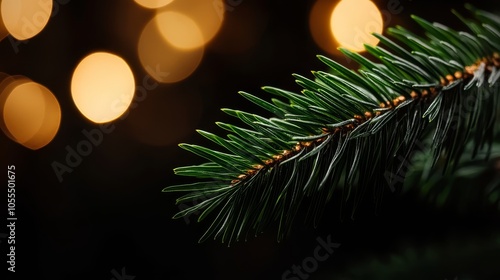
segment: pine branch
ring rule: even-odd
[[[498,104],[500,65],[500,17],[468,6],[476,20],[467,19],[454,12],[469,28],[469,32],[458,32],[438,23],[432,23],[415,16],[411,17],[426,31],[426,37],[421,37],[399,26],[387,30],[392,39],[380,34],[375,34],[383,46],[365,46],[367,52],[377,58],[378,63],[345,49],[340,49],[346,56],[360,64],[360,69],[355,72],[324,56],[317,57],[330,68],[329,72],[315,71],[312,79],[295,74],[296,82],[304,89],[299,93],[263,86],[263,90],[275,96],[270,102],[248,93],[240,92],[243,97],[272,113],[276,116],[268,118],[238,110],[222,109],[226,113],[244,122],[244,127],[223,123],[216,123],[229,133],[226,139],[205,131],[197,132],[222,147],[225,151],[218,151],[196,145],[180,144],[183,148],[208,160],[205,164],[175,168],[175,174],[209,180],[200,182],[166,187],[163,192],[189,192],[178,199],[177,203],[203,201],[179,212],[174,219],[200,212],[199,222],[211,214],[212,222],[200,242],[210,237],[219,238],[224,242],[246,239],[249,233],[259,234],[272,223],[279,223],[278,241],[287,234],[296,215],[305,199],[310,200],[308,213],[317,224],[325,206],[336,190],[340,189],[343,203],[352,203],[352,214],[367,190],[371,190],[376,203],[394,182],[394,175],[401,174],[401,168],[425,134],[432,133],[433,162],[443,159],[451,170],[459,160],[467,142],[473,142],[473,157],[481,150],[489,149],[494,135],[494,121]]]

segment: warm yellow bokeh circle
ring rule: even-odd
[[[8,32],[15,38],[19,40],[26,40],[33,37],[43,30],[47,24],[52,12],[53,4],[53,0],[1,0],[0,8],[1,12],[1,17],[4,25]]]
[[[369,0],[342,0],[337,5],[332,12],[330,20],[330,27],[335,39],[340,46],[356,52],[363,51],[364,49],[364,44],[376,45],[379,40],[370,34],[375,33],[381,33],[383,28],[383,22],[381,13],[375,4]]]
[[[78,65],[74,71],[71,82],[71,92],[73,100],[76,106],[81,113],[90,120],[97,123],[104,123],[114,120],[119,117],[127,110],[133,99],[135,88],[135,80],[131,69],[127,63],[119,56],[105,52],[96,52],[85,57]]]
[[[5,78],[0,87],[0,103],[1,121],[0,126],[6,135],[14,141],[30,149],[35,150],[42,148],[52,141],[59,129],[61,117],[61,110],[58,102],[55,96],[47,88],[24,77],[17,77]]]
[[[167,12],[158,13],[154,19],[156,22],[159,30],[165,40],[176,48],[189,50],[202,47],[205,43],[202,32],[195,21],[188,16],[182,13],[174,11],[165,11]]]

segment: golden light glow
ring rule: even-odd
[[[8,97],[9,97],[14,88],[23,83],[31,82],[31,80],[23,76],[15,75],[17,76],[10,76],[2,72],[2,81],[0,84],[0,103],[1,117],[2,121],[0,122],[2,131],[10,138],[14,141],[18,142],[16,138],[10,132],[5,123],[5,119],[3,114],[4,110],[4,106]]]
[[[224,0],[177,0],[170,5],[157,11],[159,16],[167,12],[175,12],[177,15],[163,16],[156,17],[156,22],[164,38],[175,46],[181,45],[182,49],[186,47],[187,41],[191,41],[187,48],[195,48],[207,43],[218,33],[223,21],[225,10],[225,5]],[[176,42],[180,34],[189,33],[183,36],[189,40],[184,39],[180,40],[185,43]],[[198,32],[201,32],[202,41],[200,41]],[[179,16],[178,14],[185,16],[183,17]]]
[[[103,123],[111,121],[122,115],[129,107],[133,98],[135,89],[135,83],[133,74],[128,64],[121,58],[113,54],[104,52],[98,52],[89,55],[80,62],[74,71],[71,83],[71,90],[73,101],[81,113],[90,120],[97,123]]]
[[[163,38],[156,23],[156,19],[152,19],[145,27],[140,37],[138,45],[138,56],[145,70],[157,81],[163,83],[172,83],[180,81],[186,78],[194,72],[200,63],[203,56],[204,51],[203,47],[187,50],[183,50],[175,47]]]
[[[153,9],[155,9],[163,7],[174,1],[172,0],[134,0],[136,3],[146,8]],[[181,1],[183,0],[178,0]]]
[[[14,37],[19,40],[25,40],[33,37],[43,30],[47,23],[51,15],[53,4],[53,0],[2,0],[0,5],[2,21],[7,31]]]
[[[1,86],[2,90],[0,97],[0,108],[2,119],[1,128],[8,137],[26,147],[35,150],[42,148],[53,140],[59,128],[61,117],[61,112],[59,104],[54,95],[45,87],[26,78],[8,78],[3,81]]]
[[[363,44],[367,44],[376,45],[379,40],[370,34],[374,32],[380,33],[382,32],[383,24],[382,16],[376,5],[372,2],[368,0],[343,0],[338,3],[332,13],[330,21],[330,26],[334,36],[339,45],[353,51],[359,52],[364,50]]]
[[[189,49],[198,48],[204,45],[205,42],[200,29],[194,20],[187,16],[181,13],[172,11],[167,11],[158,14],[155,18],[157,24],[160,32],[167,41],[174,46],[181,49]]]

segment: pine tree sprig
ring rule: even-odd
[[[294,219],[306,199],[309,214],[317,225],[325,206],[338,189],[342,196],[342,210],[349,201],[352,215],[369,189],[377,205],[389,187],[393,191],[394,181],[400,179],[401,170],[417,144],[428,135],[432,136],[433,161],[444,160],[446,168],[453,169],[460,159],[467,143],[473,143],[473,156],[490,147],[493,140],[500,81],[500,17],[474,8],[468,4],[468,9],[475,15],[475,20],[466,19],[454,11],[470,31],[456,31],[439,23],[432,23],[416,16],[411,17],[424,29],[426,37],[419,36],[399,26],[387,30],[392,39],[380,34],[374,34],[380,41],[381,46],[365,46],[366,51],[379,60],[374,62],[361,55],[341,48],[341,53],[360,64],[357,73],[324,56],[317,56],[330,70],[312,72],[313,78],[293,74],[302,91],[298,93],[272,87],[263,87],[264,91],[275,97],[268,101],[246,92],[239,92],[246,99],[275,115],[269,118],[238,110],[222,109],[225,113],[240,120],[244,126],[222,123],[216,123],[230,134],[225,138],[200,130],[201,135],[222,147],[224,152],[190,144],[181,144],[180,147],[209,161],[201,165],[181,167],[174,170],[176,174],[210,180],[204,182],[166,187],[163,192],[187,192],[177,203],[201,201],[173,216],[178,218],[198,212],[200,221],[209,216],[213,216],[212,223],[199,242],[211,237],[220,238],[225,242],[246,239],[249,233],[259,234],[272,223],[279,223],[278,241],[289,232]]]

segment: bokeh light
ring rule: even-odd
[[[163,7],[174,1],[172,0],[134,0],[136,3],[146,8],[151,9],[155,9]],[[178,1],[182,1],[184,0],[180,0]]]
[[[204,0],[183,0],[181,1],[174,1],[167,6],[158,10],[153,19],[147,23],[142,32],[138,44],[138,56],[146,72],[157,81],[163,83],[174,83],[185,79],[193,73],[201,62],[206,44],[213,39],[221,27],[224,18],[225,8],[225,3],[221,0],[208,1]]]
[[[174,46],[181,49],[189,49],[198,48],[204,45],[204,40],[200,29],[194,20],[187,16],[181,13],[173,11],[167,11],[158,14],[155,18],[157,24],[160,32],[167,41]]]
[[[96,52],[85,57],[78,65],[74,71],[71,82],[71,91],[73,100],[76,106],[82,114],[90,120],[97,123],[103,123],[111,121],[119,117],[127,110],[131,103],[134,95],[135,87],[135,83],[134,76],[128,64],[120,57],[110,53],[102,52]]]
[[[158,10],[158,15],[155,19],[160,31],[164,38],[175,46],[184,44],[176,42],[179,38],[179,34],[186,33],[182,38],[190,38],[191,44],[189,48],[195,48],[207,43],[217,34],[223,22],[225,10],[225,4],[223,0],[177,0],[166,7]],[[175,16],[163,14],[166,12],[176,12]],[[199,32],[201,32],[202,40],[199,42]],[[186,39],[180,40],[186,44]],[[184,15],[182,18],[178,14]]]
[[[10,138],[14,141],[17,142],[16,138],[10,133],[5,124],[3,115],[4,105],[12,90],[18,85],[22,83],[30,82],[31,80],[23,76],[18,75],[12,76],[5,73],[1,73],[0,76],[1,80],[0,85],[0,110],[2,111],[1,116],[2,121],[0,122],[2,131]]]
[[[203,47],[187,50],[183,50],[175,47],[162,37],[155,19],[152,19],[145,27],[140,37],[138,44],[138,56],[146,72],[157,81],[163,83],[174,83],[182,80],[186,78],[194,72],[200,63],[203,56],[204,51]]]
[[[24,77],[16,76],[18,77],[8,77],[3,80],[0,85],[0,109],[2,120],[0,127],[9,138],[18,143],[28,148],[35,150],[42,148],[52,141],[56,134],[59,128],[61,119],[61,110],[58,102],[55,96],[47,88]]]
[[[53,5],[53,1],[49,0],[2,0],[0,6],[2,21],[7,31],[15,38],[19,40],[24,40],[32,38],[44,29],[47,24],[52,12]]]
[[[335,39],[341,47],[344,47],[352,51],[360,52],[364,50],[364,44],[376,45],[379,40],[370,34],[374,32],[381,33],[383,28],[383,22],[381,13],[375,4],[369,0],[341,0],[336,6],[332,13],[330,21],[330,26]]]

